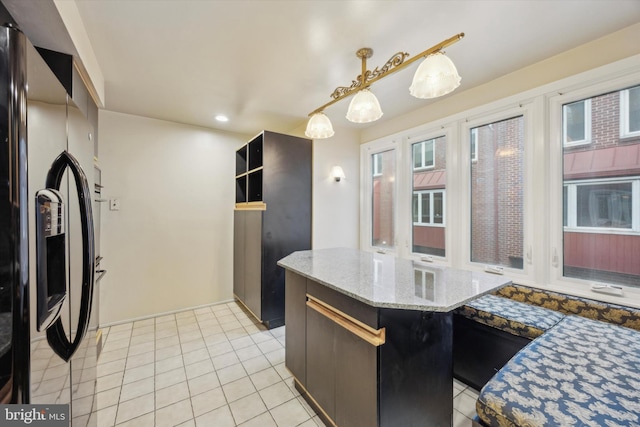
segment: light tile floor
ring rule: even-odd
[[[97,417],[97,427],[116,426],[136,426],[226,427],[231,426],[254,427],[325,426],[295,389],[292,376],[284,365],[284,327],[268,330],[256,322],[239,304],[232,302],[115,326],[103,329],[104,345],[98,365],[97,396],[91,417]],[[474,416],[477,392],[454,380],[454,427],[471,426],[470,417]]]

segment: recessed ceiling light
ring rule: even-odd
[[[217,121],[222,122],[228,122],[229,120],[229,118],[227,116],[223,115],[216,115],[215,118]]]

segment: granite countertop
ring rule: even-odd
[[[454,309],[478,297],[511,283],[509,279],[500,275],[462,270],[399,258],[389,254],[381,254],[343,248],[336,248],[295,252],[279,261],[278,265],[322,284],[328,287],[374,307],[446,312]]]

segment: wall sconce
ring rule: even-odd
[[[339,182],[346,177],[345,176],[343,169],[339,166],[334,166],[331,171],[331,177],[337,182]]]
[[[356,123],[368,123],[379,119],[383,114],[377,98],[369,89],[373,83],[397,71],[405,68],[417,60],[425,58],[415,73],[409,94],[417,98],[426,99],[442,96],[456,89],[460,84],[461,79],[452,61],[443,54],[442,49],[455,43],[464,37],[464,33],[460,33],[439,43],[415,56],[409,59],[409,53],[399,52],[392,56],[381,68],[377,67],[372,71],[367,69],[366,60],[372,56],[373,50],[369,48],[360,48],[355,55],[362,60],[362,72],[352,83],[349,87],[337,87],[330,96],[333,100],[318,108],[309,114],[310,118],[305,133],[307,137],[314,139],[323,139],[333,136],[334,132],[330,121],[323,112],[325,108],[343,99],[355,94],[350,104],[346,117],[350,121]]]

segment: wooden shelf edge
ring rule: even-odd
[[[248,202],[244,203],[236,203],[235,205],[235,209],[238,210],[266,210],[267,206],[264,202]]]
[[[384,344],[386,340],[386,330],[384,327],[380,329],[374,329],[358,320],[328,304],[308,294],[306,305],[309,307],[363,340],[376,347]]]

